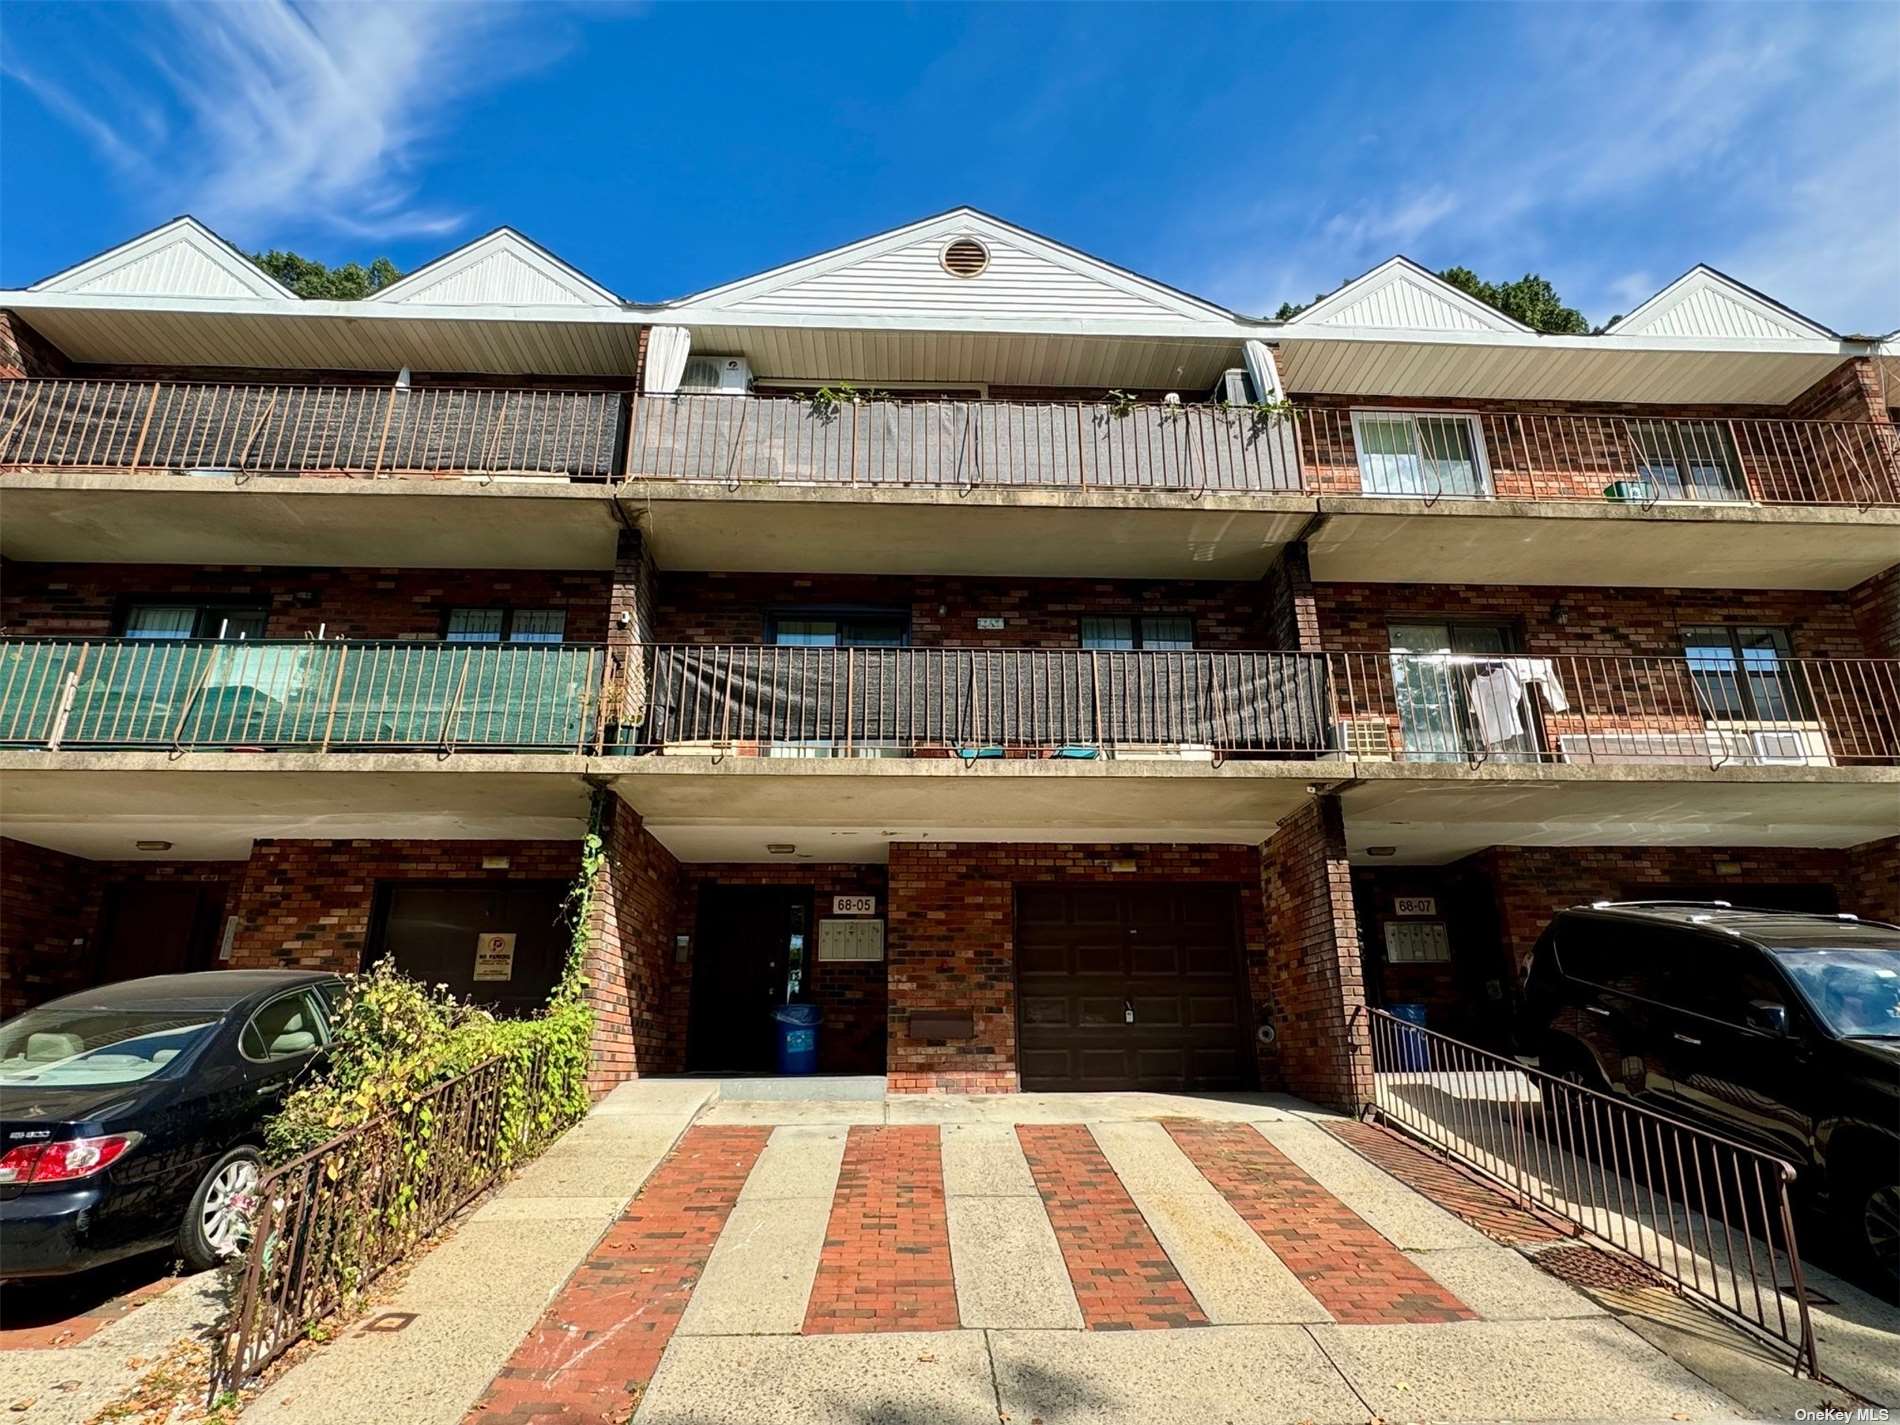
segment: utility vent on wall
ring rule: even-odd
[[[941,261],[947,273],[962,278],[973,278],[985,271],[990,259],[989,251],[984,244],[974,238],[962,237],[952,241],[942,250]]]

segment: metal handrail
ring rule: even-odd
[[[1528,1203],[1560,1216],[1606,1247],[1638,1260],[1678,1289],[1754,1335],[1792,1350],[1794,1370],[1818,1374],[1816,1343],[1789,1195],[1797,1174],[1791,1164],[1754,1147],[1416,1025],[1382,1010],[1362,1007],[1371,1056],[1371,1093],[1361,1111],[1430,1144]]]
[[[0,744],[66,748],[274,749],[279,750],[499,749],[573,752],[599,739],[607,653],[602,645],[281,640],[6,639],[0,639]]]
[[[612,391],[457,386],[317,385],[167,381],[102,381],[55,378],[0,382],[0,467],[252,475],[533,475],[604,481],[615,475],[624,397]]]

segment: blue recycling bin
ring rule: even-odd
[[[1427,1007],[1424,1003],[1409,1002],[1388,1004],[1387,1010],[1395,1018],[1406,1022],[1396,1030],[1395,1063],[1392,1067],[1398,1072],[1422,1072],[1430,1067],[1429,1047],[1425,1035],[1405,1026],[1414,1025],[1424,1029],[1427,1019]]]
[[[774,1009],[777,1050],[777,1072],[782,1075],[809,1075],[815,1073],[817,1066],[818,1040],[821,1012],[820,1007],[809,1004],[785,1004]]]

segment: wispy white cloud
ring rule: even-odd
[[[1382,125],[1376,150],[1325,119],[1284,135],[1295,162],[1282,180],[1283,197],[1239,205],[1210,190],[1202,230],[1222,233],[1203,278],[1209,293],[1245,310],[1269,310],[1283,298],[1304,299],[1404,248],[1433,265],[1465,264],[1500,278],[1538,269],[1597,321],[1629,309],[1696,261],[1706,261],[1837,328],[1900,325],[1900,190],[1889,182],[1893,136],[1900,131],[1900,7],[1763,5],[1699,8],[1541,6],[1479,12],[1502,27],[1474,70],[1422,68],[1407,103],[1413,123]]]
[[[286,226],[306,226],[377,238],[447,232],[465,224],[465,213],[419,199],[419,161],[442,136],[459,103],[552,56],[545,6],[530,29],[526,10],[511,4],[303,4],[282,0],[207,3],[177,0],[144,14],[158,29],[141,48],[145,71],[114,76],[80,68],[72,55],[10,58],[6,70],[89,142],[155,212],[189,210],[238,241],[264,241]]]

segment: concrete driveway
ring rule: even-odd
[[[1731,1418],[1755,1412],[1651,1346],[1594,1302],[1399,1183],[1326,1131],[1323,1115],[1280,1097],[1024,1096],[713,1102],[701,1112],[556,1296],[465,1418],[493,1425],[551,1421],[687,1425],[841,1422],[1245,1422],[1392,1419],[1574,1420]]]

